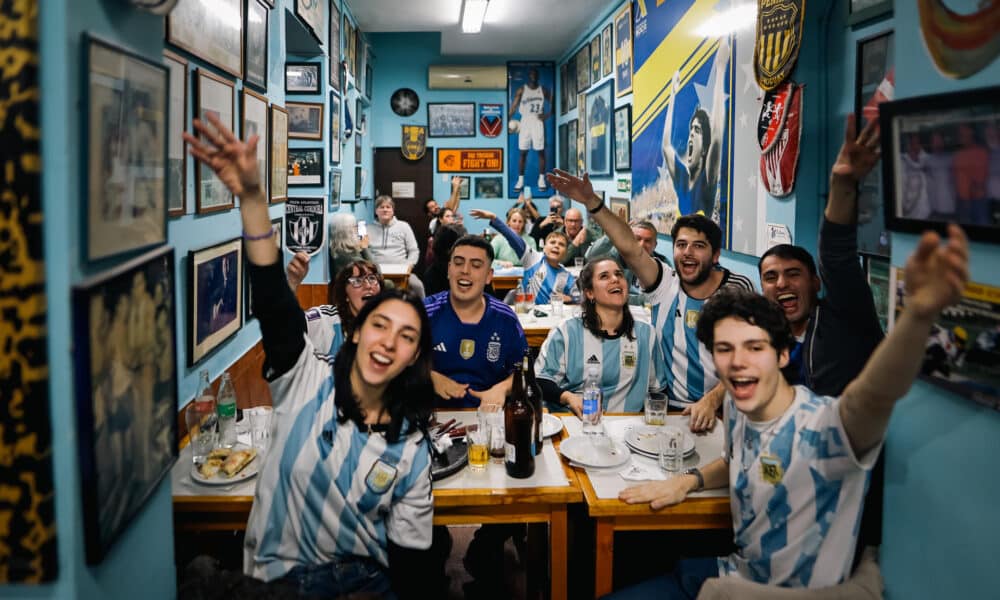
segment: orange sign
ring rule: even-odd
[[[503,173],[503,148],[493,149],[437,149],[437,171],[445,173],[480,172]]]

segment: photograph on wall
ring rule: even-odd
[[[245,312],[244,317],[244,323],[255,317],[252,305],[252,295],[251,282],[248,273],[248,269],[249,261],[244,261],[243,277],[244,289],[243,303]],[[277,249],[280,257],[282,256],[282,250],[283,244],[282,240],[283,226],[282,218],[271,219],[271,235]]]
[[[87,111],[88,115],[86,152],[87,170],[87,226],[85,238],[86,258],[92,261],[166,242],[168,157],[167,123],[169,75],[167,67],[91,38],[87,38],[88,66]]]
[[[590,54],[590,45],[586,42],[576,54],[574,60],[576,67],[576,85],[577,93],[581,94],[589,88],[591,83]]]
[[[285,67],[285,90],[286,94],[316,94],[320,93],[321,83],[320,71],[321,63],[286,62]]]
[[[601,35],[597,33],[590,43],[591,76],[590,77],[592,85],[597,83],[601,78],[601,67],[602,63],[601,54]]]
[[[212,127],[208,119],[209,113],[217,118],[231,131],[235,130],[234,102],[235,98],[234,83],[199,68],[197,72],[197,95],[195,105],[196,114],[207,127]],[[196,161],[196,204],[198,213],[202,213],[228,210],[234,206],[234,196],[211,169],[199,161]]]
[[[731,213],[732,179],[730,170],[732,152],[730,131],[734,103],[731,98],[731,40],[727,37],[706,37],[675,32],[681,12],[675,5],[648,5],[646,13],[635,15],[634,81],[636,103],[633,107],[632,180],[633,199],[632,212],[635,217],[651,221],[662,234],[669,232],[677,215],[701,213],[718,223],[723,232],[723,248],[732,248]],[[715,0],[690,0],[687,14],[704,14],[703,20],[710,19]],[[704,23],[696,19],[685,26],[697,28]],[[677,43],[663,44],[668,36]]]
[[[343,43],[342,62],[346,67],[347,73],[345,73],[345,79],[349,76],[354,76],[353,63],[354,50],[355,46],[356,31],[351,22],[346,12],[343,12],[343,19],[342,33]]]
[[[615,75],[615,89],[618,97],[631,93],[632,89],[633,66],[632,21],[631,2],[626,2],[624,6],[614,17],[615,45],[614,65]]]
[[[475,194],[477,198],[484,199],[503,198],[503,176],[488,176],[486,177],[475,177]]]
[[[287,183],[288,187],[299,186],[321,186],[323,182],[323,173],[326,168],[323,161],[323,150],[319,148],[289,148],[287,152]]]
[[[470,190],[471,176],[455,176],[460,180],[459,197],[460,200],[468,200],[470,197]]]
[[[341,159],[341,131],[340,127],[341,111],[341,102],[339,97],[333,91],[330,94],[330,163],[335,165],[340,163]]]
[[[341,203],[341,195],[342,173],[341,169],[330,169],[329,198],[329,209],[331,213],[336,212],[340,209]]]
[[[889,258],[875,255],[863,255],[863,263],[866,276],[872,295],[880,325],[883,331],[888,331],[890,295],[890,271],[891,267]]]
[[[164,58],[169,71],[168,140],[167,161],[168,165],[167,186],[167,200],[168,212],[171,217],[184,215],[186,208],[186,158],[187,154],[182,136],[187,126],[187,61],[172,52],[164,51]]]
[[[1000,411],[1000,288],[969,281],[958,304],[945,308],[933,326],[925,347],[925,353],[920,375],[924,380]],[[905,271],[895,266],[891,271],[890,288],[890,329],[906,306]]]
[[[886,225],[890,230],[918,233],[931,225],[943,231],[947,222],[955,222],[963,226],[971,239],[997,243],[1000,238],[1000,86],[882,103],[880,108],[883,175],[887,204],[885,208]]]
[[[241,137],[245,140],[254,135],[259,136],[257,147],[257,158],[261,185],[264,190],[268,190],[268,156],[269,150],[265,140],[269,140],[268,129],[268,99],[264,96],[244,88],[242,95],[242,108],[241,113],[243,117],[241,128]]]
[[[614,112],[614,169],[617,171],[627,171],[631,169],[631,105],[628,104],[617,108]]]
[[[577,105],[577,83],[575,57],[571,57],[566,64],[567,69],[565,81],[562,86],[563,93],[565,94],[565,112],[576,109]]]
[[[354,197],[356,201],[362,199],[363,185],[363,169],[360,165],[355,167],[354,188]]]
[[[871,120],[878,120],[878,104],[894,99],[894,81],[893,32],[889,31],[857,42],[855,91],[854,96],[854,112],[859,131]],[[858,203],[858,250],[862,253],[888,257],[890,253],[890,237],[885,226],[881,169],[875,167],[859,182]]]
[[[508,62],[508,87],[507,91],[508,111],[508,162],[507,169],[510,174],[508,197],[517,198],[525,188],[530,188],[534,198],[544,198],[553,195],[543,175],[555,165],[555,150],[556,132],[554,114],[555,67],[553,62]]]
[[[262,5],[258,0],[248,0],[247,5],[245,64],[244,82],[266,92],[267,88],[268,44],[268,21],[270,10],[267,6]]]
[[[171,11],[166,21],[166,41],[208,62],[214,66],[238,78],[243,77],[243,39],[244,29],[243,8],[244,0],[181,0]]]
[[[312,196],[308,197],[290,197],[285,206],[284,222],[285,226],[284,241],[285,247],[289,253],[304,252],[310,256],[314,256],[321,251],[325,244],[326,234],[326,212],[325,207],[326,199],[322,196]]]
[[[602,49],[601,60],[601,77],[611,75],[613,70],[613,47],[612,24],[608,24],[602,31],[601,36],[601,45]]]
[[[625,197],[611,197],[609,200],[609,210],[627,223],[630,219],[630,205],[629,198]]]
[[[558,160],[557,165],[560,170],[567,171],[568,169],[567,161],[568,155],[568,123],[563,123],[558,126]]]
[[[340,91],[340,70],[339,66],[341,58],[340,13],[338,6],[338,1],[330,2],[329,11],[329,22],[327,52],[328,56],[329,74],[329,85],[336,91]]]
[[[612,107],[613,97],[611,81],[607,81],[587,94],[587,102],[586,115],[587,120],[585,141],[586,147],[586,169],[592,178],[607,177],[611,176],[612,124]]]
[[[569,76],[568,68],[570,63],[569,62],[565,62],[560,65],[559,72],[560,105],[560,116],[565,115],[568,110],[568,96],[569,90],[567,84]]]
[[[209,247],[189,252],[189,295],[188,366],[194,365],[240,329],[242,312],[243,243],[241,237]]]
[[[475,103],[427,103],[428,119],[428,137],[476,137]]]
[[[567,172],[573,175],[578,175],[578,120],[574,119],[566,122],[567,130]]]
[[[318,140],[322,138],[323,109],[323,103],[301,102],[286,102],[286,109],[289,117],[288,136],[295,139],[311,139]]]
[[[295,13],[308,28],[317,41],[322,43],[322,26],[326,20],[326,13],[325,8],[328,0],[294,0],[295,9]]]
[[[270,203],[283,201],[287,198],[288,176],[288,115],[284,108],[271,104],[270,151]]]

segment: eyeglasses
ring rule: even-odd
[[[360,288],[365,284],[372,286],[379,285],[380,281],[379,277],[373,274],[363,276],[349,277],[347,281],[349,285],[354,288]]]

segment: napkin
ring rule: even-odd
[[[653,467],[639,463],[633,460],[628,463],[626,468],[618,473],[622,478],[629,481],[659,481],[667,479],[666,475],[657,467]]]

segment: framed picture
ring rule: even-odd
[[[488,199],[503,198],[503,176],[488,176],[486,177],[476,177],[475,182],[475,193],[477,198]]]
[[[295,14],[307,25],[311,32],[318,42],[322,43],[322,26],[326,20],[325,6],[328,0],[295,0]]]
[[[242,93],[242,108],[241,137],[245,140],[254,135],[258,135],[257,154],[258,164],[260,171],[260,182],[265,190],[269,189],[268,184],[268,165],[269,151],[265,140],[270,139],[268,133],[268,98],[250,90],[244,89]]]
[[[991,147],[995,147],[1000,133],[1000,86],[887,102],[881,105],[880,113],[886,224],[889,230],[918,233],[931,226],[943,232],[947,223],[955,222],[962,226],[971,239],[995,243],[1000,242],[1000,182],[991,169]]]
[[[568,137],[568,123],[563,123],[558,126],[558,157],[557,164],[558,168],[564,171],[568,171],[568,152],[569,148]]]
[[[563,62],[559,68],[559,78],[560,100],[559,105],[560,111],[559,115],[565,115],[568,109],[568,103],[567,99],[568,89],[567,83],[568,77],[568,62]]]
[[[439,173],[502,173],[504,168],[503,161],[503,148],[436,148],[436,168]]]
[[[168,67],[89,36],[84,36],[88,72],[86,96],[87,118],[85,150],[87,203],[84,239],[84,253],[89,262],[166,243],[168,156],[167,114],[168,110]]]
[[[612,75],[613,67],[613,61],[612,24],[610,23],[602,30],[601,37],[601,45],[602,49],[601,58],[601,77]]]
[[[587,120],[585,140],[587,170],[591,177],[606,177],[611,175],[611,115],[613,98],[611,81],[607,81],[587,94],[586,116]]]
[[[614,60],[615,80],[615,86],[617,98],[632,92],[633,63],[632,24],[631,2],[626,2],[623,7],[615,16],[613,21],[615,33],[615,56]]]
[[[590,46],[591,73],[590,77],[592,85],[601,79],[601,35],[597,34],[591,41]]]
[[[859,130],[870,120],[878,118],[878,105],[887,98],[878,88],[885,82],[894,86],[892,30],[857,41],[854,110]],[[861,253],[888,257],[890,253],[890,237],[885,228],[882,188],[882,174],[880,169],[873,169],[859,184],[858,211],[858,248]]]
[[[567,160],[566,171],[573,175],[578,175],[578,123],[577,118],[566,122],[567,134]]]
[[[626,222],[630,221],[630,202],[628,197],[611,197],[609,203],[610,204],[609,208],[611,212]]]
[[[178,456],[177,423],[177,373],[176,358],[174,251],[164,246],[72,288],[74,366],[78,455],[80,466],[87,564],[98,564],[168,473]]]
[[[346,13],[343,13],[343,25],[342,29],[343,35],[343,45],[342,62],[346,65],[348,73],[352,76],[356,75],[353,69],[356,38],[356,30],[352,25]]]
[[[187,85],[187,61],[172,52],[164,51],[164,58],[169,71],[168,142],[167,161],[168,165],[167,186],[167,203],[169,216],[174,217],[186,214],[186,160],[187,154],[182,136],[188,124],[187,105],[188,90]]]
[[[270,140],[270,202],[274,203],[287,200],[288,192],[288,115],[286,110],[279,106],[272,104],[270,113],[271,117]]]
[[[314,186],[322,186],[325,167],[322,154],[322,148],[289,148],[288,152],[287,165],[287,182],[289,187]]]
[[[475,103],[427,103],[428,117],[428,137],[476,137]]]
[[[244,323],[255,317],[252,308],[252,296],[251,283],[247,271],[248,261],[245,261],[243,272],[244,294],[243,298],[244,314]],[[283,250],[283,221],[281,217],[271,220],[272,237],[281,257]]]
[[[367,63],[365,67],[365,76],[364,93],[365,97],[372,99],[373,77],[373,70],[371,64]]]
[[[362,135],[356,134],[354,137],[354,160],[356,164],[360,164],[363,158],[363,141]]]
[[[201,68],[197,69],[197,80],[196,113],[203,123],[208,123],[207,117],[209,113],[214,114],[231,131],[235,131],[234,114],[234,106],[235,92],[233,83]],[[211,169],[196,160],[197,185],[196,189],[197,213],[203,213],[227,210],[234,206],[234,196]]]
[[[863,264],[879,321],[883,331],[888,331],[888,321],[890,297],[890,259],[886,257],[870,255],[864,255]]]
[[[470,184],[471,176],[457,176],[461,181],[459,195],[459,200],[468,200],[470,197]]]
[[[241,328],[242,311],[243,241],[239,237],[204,249],[190,251],[188,258],[189,319],[188,324],[188,367],[193,366]]]
[[[329,211],[332,213],[338,211],[341,205],[341,194],[342,172],[340,169],[330,169]]]
[[[341,91],[339,70],[339,65],[341,60],[340,11],[338,7],[339,0],[332,0],[329,6],[329,22],[327,51],[328,55],[329,73],[329,85],[336,91]]]
[[[364,58],[364,38],[360,29],[360,27],[355,29],[355,51],[353,57],[354,63],[352,67],[359,84],[364,76],[363,66]],[[362,91],[359,85],[359,93]]]
[[[518,198],[525,188],[530,188],[535,198],[547,198],[555,193],[544,181],[545,166],[556,165],[556,127],[554,118],[542,118],[556,113],[555,99],[556,79],[555,63],[547,61],[509,61],[507,65],[507,104],[509,108],[507,143],[508,158],[507,171],[511,174],[506,192],[509,198]]]
[[[864,22],[893,11],[893,0],[848,0],[848,23],[852,25]]]
[[[246,41],[243,82],[266,92],[267,88],[268,54],[268,22],[270,9],[256,0],[248,0],[247,4],[246,25]]]
[[[355,166],[355,173],[354,184],[355,182],[354,196],[356,200],[360,200],[362,198],[363,186],[363,170],[361,166]]]
[[[322,138],[323,103],[299,102],[286,102],[286,109],[288,113],[288,137],[295,139],[309,139],[318,140]]]
[[[574,60],[576,67],[576,89],[578,94],[582,93],[590,87],[591,83],[590,44],[584,44],[575,56]]]
[[[577,108],[577,88],[576,67],[574,57],[571,57],[566,64],[566,80],[564,86],[566,97],[566,111],[568,112]]]
[[[316,94],[320,93],[321,80],[320,75],[320,63],[285,62],[285,90],[286,94]]]
[[[335,92],[330,92],[330,163],[335,165],[340,163],[341,159],[341,103],[340,98]]]
[[[580,94],[578,113],[579,115],[578,124],[578,131],[576,149],[577,147],[577,168],[580,175],[587,170],[586,151],[587,120],[586,122],[586,94]]]
[[[172,9],[167,18],[166,33],[166,41],[208,62],[214,66],[238,78],[243,77],[243,8],[244,0],[183,0]]]
[[[614,169],[617,171],[627,171],[631,169],[631,104],[626,104],[614,110]]]

